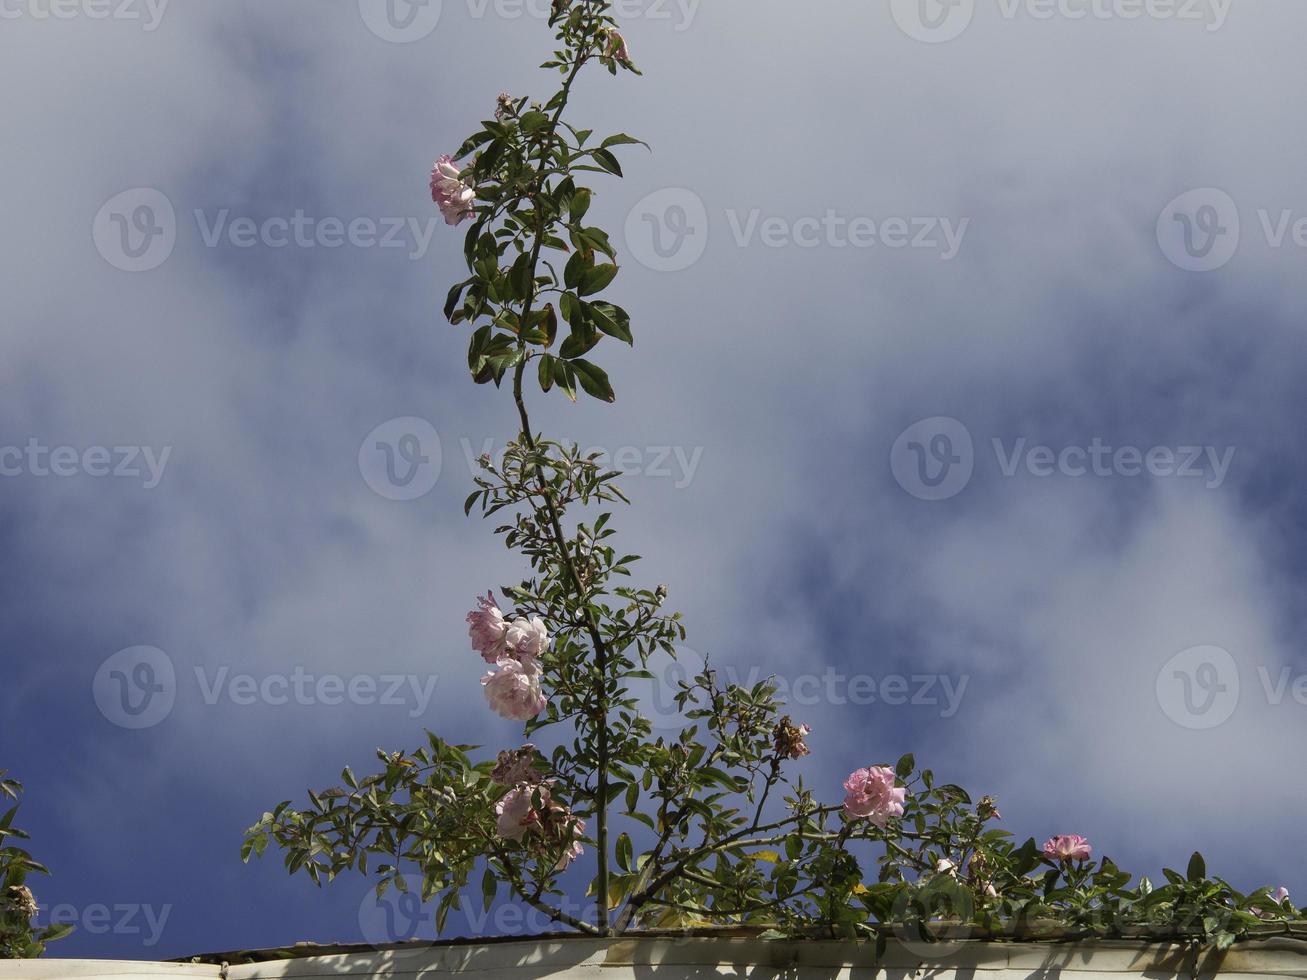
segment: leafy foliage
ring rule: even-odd
[[[446,318],[471,329],[467,363],[475,383],[510,387],[520,430],[500,462],[486,457],[464,509],[496,520],[496,534],[530,566],[525,580],[503,590],[521,620],[547,623],[553,638],[538,660],[546,706],[525,725],[525,734],[553,745],[508,781],[496,776],[504,761],[472,761],[473,748],[429,735],[427,745],[411,754],[378,752],[382,771],[362,779],[345,769],[341,787],[310,794],[308,808],[282,803],[250,830],[243,856],[261,855],[275,842],[288,868],[321,883],[349,870],[377,876],[378,895],[418,871],[424,899],[438,898],[438,928],[466,890],[478,889],[485,905],[510,895],[580,932],[596,934],[720,924],[753,926],[772,934],[884,938],[888,929],[929,942],[951,932],[1006,934],[1055,929],[1064,934],[1166,933],[1222,946],[1297,914],[1263,889],[1248,896],[1207,875],[1200,857],[1161,887],[1132,879],[1111,861],[1061,859],[998,828],[995,801],[937,781],[908,755],[877,775],[904,794],[901,812],[885,809],[873,819],[819,801],[789,770],[809,731],[782,716],[774,684],[724,685],[710,666],[674,691],[686,725],[676,736],[656,736],[634,693],[656,651],[673,655],[685,632],[678,615],[663,612],[668,589],[631,584],[638,558],[616,548],[611,508],[628,501],[600,460],[533,431],[524,395],[528,377],[543,391],[614,401],[613,385],[594,358],[604,339],[634,345],[630,315],[603,295],[619,272],[608,234],[587,222],[595,192],[579,182],[588,174],[622,176],[616,149],[639,142],[623,133],[600,140],[562,120],[575,80],[586,63],[635,71],[604,0],[556,0],[551,20],[559,47],[544,67],[561,75],[562,87],[543,104],[507,96],[455,156],[472,160],[445,181],[437,200],[454,222],[471,219],[463,248],[469,276],[450,289]],[[596,861],[588,890],[598,909],[592,919],[569,912],[563,871],[571,860],[573,817]],[[512,795],[532,813],[534,833],[507,835],[499,813]],[[476,191],[472,213],[459,203],[469,187]]]
[[[0,958],[35,958],[43,955],[47,943],[62,938],[72,931],[72,926],[64,925],[35,930],[31,924],[38,911],[35,899],[26,883],[31,874],[48,874],[47,869],[35,860],[23,849],[10,841],[25,841],[30,836],[14,825],[23,786],[16,780],[6,777],[4,771],[0,769],[0,801],[11,805],[0,817]]]

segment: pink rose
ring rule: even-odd
[[[584,833],[586,826],[585,821],[568,814],[564,822],[564,826],[572,841],[571,845],[564,851],[556,866],[556,871],[563,871],[576,859],[584,853],[584,848],[580,838]]]
[[[549,635],[545,623],[538,617],[516,619],[507,629],[506,641],[511,651],[523,658],[539,659],[548,647]]]
[[[1050,838],[1043,846],[1042,851],[1044,856],[1051,861],[1086,861],[1090,859],[1092,848],[1087,839],[1079,835],[1061,835]]]
[[[481,680],[487,701],[495,712],[506,719],[525,722],[545,711],[547,701],[541,690],[538,666],[531,662],[524,663],[505,657],[498,662],[498,670],[486,674]]]
[[[550,796],[548,787],[544,785],[536,786],[522,784],[510,790],[495,806],[497,831],[502,838],[515,841],[522,841],[528,831],[539,824],[539,815],[533,804],[533,795],[539,793],[543,802],[547,807]]]
[[[1277,904],[1282,904],[1288,900],[1289,896],[1289,891],[1285,886],[1281,886],[1270,893],[1270,899]]]
[[[434,165],[431,176],[431,191],[433,200],[438,206],[448,225],[454,226],[474,216],[475,192],[470,184],[460,178],[460,170],[451,157],[447,154],[441,156]]]
[[[480,654],[487,663],[495,664],[509,653],[507,639],[508,625],[494,599],[493,592],[488,592],[486,597],[477,599],[479,608],[467,614],[466,620],[469,624],[469,635],[472,641],[473,649]]]
[[[529,844],[533,850],[552,854],[562,852],[556,864],[556,870],[563,871],[585,851],[581,839],[586,827],[585,821],[574,816],[569,809],[552,801],[549,782],[533,785],[522,783],[510,790],[495,806],[497,833],[505,839]],[[536,807],[533,802],[538,798],[540,806]]]
[[[874,825],[883,829],[889,818],[903,815],[906,790],[895,785],[896,781],[894,770],[883,766],[855,770],[843,783],[847,793],[843,806],[846,816],[859,819],[867,819]]]

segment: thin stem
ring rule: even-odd
[[[599,930],[606,935],[611,933],[608,858],[608,785],[609,747],[607,730],[609,653],[595,616],[589,608],[589,597],[572,558],[562,526],[558,506],[542,469],[537,468],[537,478],[555,544],[577,599],[585,610],[585,623],[596,657],[597,679],[595,687],[597,743],[596,837],[598,865],[598,883],[597,890]],[[529,281],[533,283],[546,236],[546,218],[539,198],[549,171],[549,157],[562,115],[567,105],[572,86],[590,55],[589,50],[580,50],[564,83],[548,130],[549,138],[542,141],[534,184],[536,227],[529,260]],[[521,424],[523,444],[534,453],[537,449],[523,395],[523,376],[528,360],[523,342],[522,353],[514,373],[514,396]],[[520,321],[524,329],[529,326],[535,297],[533,289],[524,302]]]

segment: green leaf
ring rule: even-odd
[[[615,401],[615,395],[608,377],[606,373],[596,365],[583,359],[578,358],[569,362],[586,393],[597,399],[611,403]]]
[[[586,273],[594,267],[594,258],[592,253],[585,251],[577,251],[567,263],[564,272],[564,281],[567,288],[573,290],[580,286]]]
[[[624,177],[620,164],[615,156],[607,149],[600,148],[593,151],[593,158],[598,165],[604,170],[619,177]]]
[[[581,188],[572,197],[569,208],[572,219],[578,222],[582,220],[590,208],[592,200],[592,193],[589,189]]]
[[[614,315],[618,310],[610,304],[602,304],[596,303],[590,305],[589,310],[592,321],[601,332],[633,346],[633,338],[629,326],[629,319]]]
[[[582,274],[577,290],[581,296],[591,295],[599,292],[606,288],[613,280],[619,271],[617,266],[612,264],[602,264],[589,269]]]
[[[629,835],[623,832],[618,836],[616,847],[616,858],[618,866],[621,870],[628,872],[634,871],[633,862],[633,845]]]
[[[648,144],[643,141],[625,134],[616,134],[605,139],[601,144],[601,148],[607,148],[620,145],[639,145],[648,147]]]
[[[1205,860],[1199,852],[1194,852],[1190,859],[1187,870],[1187,877],[1190,882],[1196,882],[1204,880],[1207,876]]]

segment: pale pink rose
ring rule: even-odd
[[[539,825],[539,814],[533,805],[533,798],[536,793],[540,794],[543,804],[547,806],[550,794],[547,785],[534,786],[527,784],[521,784],[510,790],[495,806],[497,831],[502,838],[520,842],[529,830]]]
[[[508,624],[494,599],[493,592],[488,592],[486,596],[477,600],[479,608],[467,614],[466,620],[469,624],[469,633],[473,649],[480,654],[487,663],[494,664],[509,653],[507,636]]]
[[[1042,851],[1045,857],[1052,861],[1085,861],[1090,859],[1092,848],[1087,839],[1079,835],[1061,835],[1050,838],[1043,846]]]
[[[986,883],[983,889],[983,892],[986,897],[993,898],[998,898],[998,893],[995,887],[992,883]]]
[[[498,662],[498,670],[486,674],[482,679],[484,694],[492,709],[502,717],[511,720],[525,722],[535,717],[545,710],[547,703],[540,686],[539,668],[532,662],[524,663],[505,657]]]
[[[629,64],[631,60],[630,52],[626,41],[619,31],[609,29],[607,33],[607,44],[604,53],[606,57],[614,58],[618,61]]]
[[[1270,893],[1270,899],[1277,904],[1282,904],[1288,900],[1289,896],[1289,891],[1285,886],[1281,886]]]
[[[586,826],[585,820],[568,815],[565,826],[571,837],[572,843],[560,858],[556,866],[556,871],[563,871],[575,860],[584,853],[584,848],[580,838],[584,833]]]
[[[889,818],[903,815],[906,790],[895,785],[896,781],[894,769],[882,766],[855,770],[843,784],[847,792],[843,807],[845,813],[849,818],[867,819],[874,825],[883,829]]]
[[[451,157],[447,154],[441,156],[434,165],[431,176],[431,191],[433,200],[441,211],[448,225],[455,226],[474,215],[475,192],[470,184],[460,178],[460,170]]]
[[[522,658],[539,659],[549,646],[549,635],[545,623],[538,617],[518,618],[507,628],[506,641],[511,652]]]

